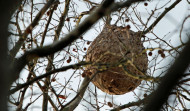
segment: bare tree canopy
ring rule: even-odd
[[[189,0],[173,0],[167,1],[145,0],[81,0],[77,1],[73,0],[22,0],[16,1],[12,0],[0,0],[1,23],[0,28],[1,32],[0,49],[1,52],[0,57],[0,72],[1,76],[0,81],[0,107],[2,111],[12,110],[19,111],[37,110],[48,111],[96,110],[98,111],[105,110],[118,111],[122,109],[136,111],[183,110],[190,110],[190,75],[189,71],[190,55],[189,48],[190,50],[190,32],[189,21],[190,17],[188,9],[190,4]]]

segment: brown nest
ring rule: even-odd
[[[146,72],[147,68],[148,61],[146,52],[142,53],[144,50],[143,44],[141,40],[141,33],[139,32],[134,32],[130,30],[129,30],[125,27],[121,27],[110,25],[105,25],[102,31],[98,36],[92,43],[88,49],[86,56],[86,61],[89,62],[89,61],[95,63],[102,63],[111,64],[109,65],[117,64],[122,60],[130,60],[136,67],[135,69],[134,66],[126,63],[125,64],[127,71],[120,65],[120,66],[105,68],[104,66],[104,71],[100,72],[96,74],[96,72],[101,70],[103,68],[96,66],[90,65],[86,67],[84,73],[90,77],[92,77],[95,73],[96,75],[92,81],[95,86],[96,86],[103,91],[109,94],[115,94],[117,95],[124,94],[133,90],[140,85],[141,81],[141,80],[130,77],[126,74],[126,72],[137,75],[141,75]]]

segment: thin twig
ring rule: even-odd
[[[189,65],[190,61],[189,56],[190,58],[190,51],[189,53],[190,44],[190,40],[189,40],[179,56],[175,61],[173,65],[168,69],[168,71],[164,77],[163,76],[160,84],[157,89],[157,90],[152,93],[152,97],[146,106],[145,105],[144,111],[160,111],[161,106],[163,105],[168,98],[171,93],[170,93],[174,87],[178,84],[178,81],[182,78],[184,73]]]
[[[31,80],[23,84],[18,85],[17,87],[10,90],[9,93],[10,94],[12,94],[21,89],[29,85],[30,85],[36,81],[37,81],[52,74],[57,72],[66,71],[68,69],[76,69],[80,67],[82,65],[86,65],[91,63],[81,62],[73,65],[71,65],[67,66],[53,70],[39,76],[34,78],[34,79]]]
[[[41,9],[32,22],[26,29],[22,35],[16,43],[14,47],[10,50],[10,55],[13,59],[23,44],[28,35],[29,33],[30,35],[30,33],[36,25],[37,25],[41,18],[50,6],[53,4],[54,0],[49,0],[43,8]]]
[[[144,31],[143,32],[144,36],[146,34],[153,29],[162,18],[172,9],[179,3],[183,0],[176,0],[172,5],[167,8],[165,8],[165,11],[153,22],[151,26]]]

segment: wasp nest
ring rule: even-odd
[[[146,72],[147,68],[148,61],[147,57],[146,52],[142,53],[144,50],[143,44],[141,40],[141,33],[139,32],[135,32],[131,31],[125,27],[121,27],[110,25],[105,25],[102,31],[97,38],[93,41],[91,45],[88,49],[86,56],[86,60],[87,62],[100,63],[105,63],[109,66],[107,68],[103,67],[104,71],[102,71],[102,67],[97,65],[95,66],[91,65],[87,66],[84,72],[85,73],[90,77],[91,77],[95,74],[96,74],[92,81],[95,86],[96,86],[103,91],[109,94],[115,94],[117,95],[124,94],[135,89],[136,87],[140,85],[141,81],[141,80],[137,79],[128,76],[127,73],[130,73],[136,75],[141,75]],[[119,64],[122,60],[130,60],[131,63],[132,61],[132,65],[126,62]],[[114,65],[115,63],[116,67],[110,67]],[[122,65],[126,67],[126,68],[122,67]]]

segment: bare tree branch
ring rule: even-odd
[[[63,109],[60,110],[62,111],[73,111],[79,104],[82,99],[87,87],[88,87],[89,84],[92,79],[91,79],[87,77],[85,77],[85,79],[83,81],[77,94],[71,101],[64,106],[63,105]]]
[[[111,12],[116,11],[119,9],[126,7],[128,7],[132,5],[130,4],[141,2],[146,1],[148,0],[128,0],[124,2],[120,2],[113,4],[111,8],[110,7]]]
[[[190,58],[190,50],[189,52],[190,46],[190,39],[187,44],[179,56],[175,61],[173,65],[168,69],[168,71],[164,77],[162,78],[161,83],[158,87],[157,90],[152,93],[152,98],[150,98],[150,100],[147,104],[144,109],[144,111],[160,111],[161,106],[165,103],[168,98],[170,94],[170,93],[174,87],[178,84],[178,81],[182,78],[184,73],[189,65],[190,61],[189,56]]]
[[[65,3],[66,1],[65,6],[65,8],[63,13],[62,14],[60,18],[60,22],[59,23],[56,31],[55,32],[55,37],[58,38],[59,38],[60,33],[62,28],[64,25],[65,19],[67,15],[69,8],[70,0],[66,0]]]
[[[151,26],[148,27],[150,28],[147,28],[144,32],[143,30],[143,34],[146,34],[153,29],[162,18],[172,9],[183,0],[176,0],[172,5],[167,8],[165,8],[165,11],[153,22]]]
[[[28,35],[29,34],[30,34],[34,27],[37,25],[41,18],[47,10],[54,2],[54,0],[49,0],[46,4],[38,13],[35,18],[32,22],[26,29],[22,35],[22,37],[21,35],[18,41],[17,41],[15,45],[10,51],[10,55],[13,59],[23,44]]]
[[[67,15],[69,8],[70,0],[67,0],[65,3],[65,7],[64,11],[61,16],[60,21],[58,25],[56,32],[55,30],[54,42],[57,40],[59,40],[59,36],[62,28],[64,26],[65,18]],[[45,86],[43,96],[42,110],[45,111],[49,110],[48,109],[48,101],[49,97],[48,93],[50,82],[50,80],[51,76],[47,76],[45,80]],[[54,54],[50,55],[49,54],[49,59],[48,64],[46,68],[46,72],[48,72],[52,70],[52,62],[54,58]],[[54,5],[53,10],[58,7],[57,6],[57,5]],[[50,16],[52,16],[52,12],[53,13],[52,11]],[[45,39],[45,36],[44,37]]]
[[[93,80],[92,79],[99,73],[104,71],[97,71],[91,78],[87,77],[86,76],[82,83],[79,90],[78,91],[76,96],[69,102],[65,105],[63,107],[61,110],[62,111],[73,111],[79,104],[83,97],[87,87],[88,87],[89,83]]]
[[[91,63],[83,62],[82,62],[72,65],[67,66],[53,70],[50,71],[35,78],[23,84],[18,85],[16,88],[10,90],[9,93],[10,94],[12,94],[21,89],[29,85],[30,85],[36,81],[37,81],[45,77],[49,76],[54,73],[58,72],[65,71],[68,69],[76,69],[80,67],[82,65],[86,65]]]
[[[123,109],[128,108],[134,106],[139,106],[144,103],[147,99],[148,97],[145,98],[140,100],[139,100],[135,102],[130,102],[130,103],[119,106],[118,107],[111,110],[109,111],[119,111]]]

